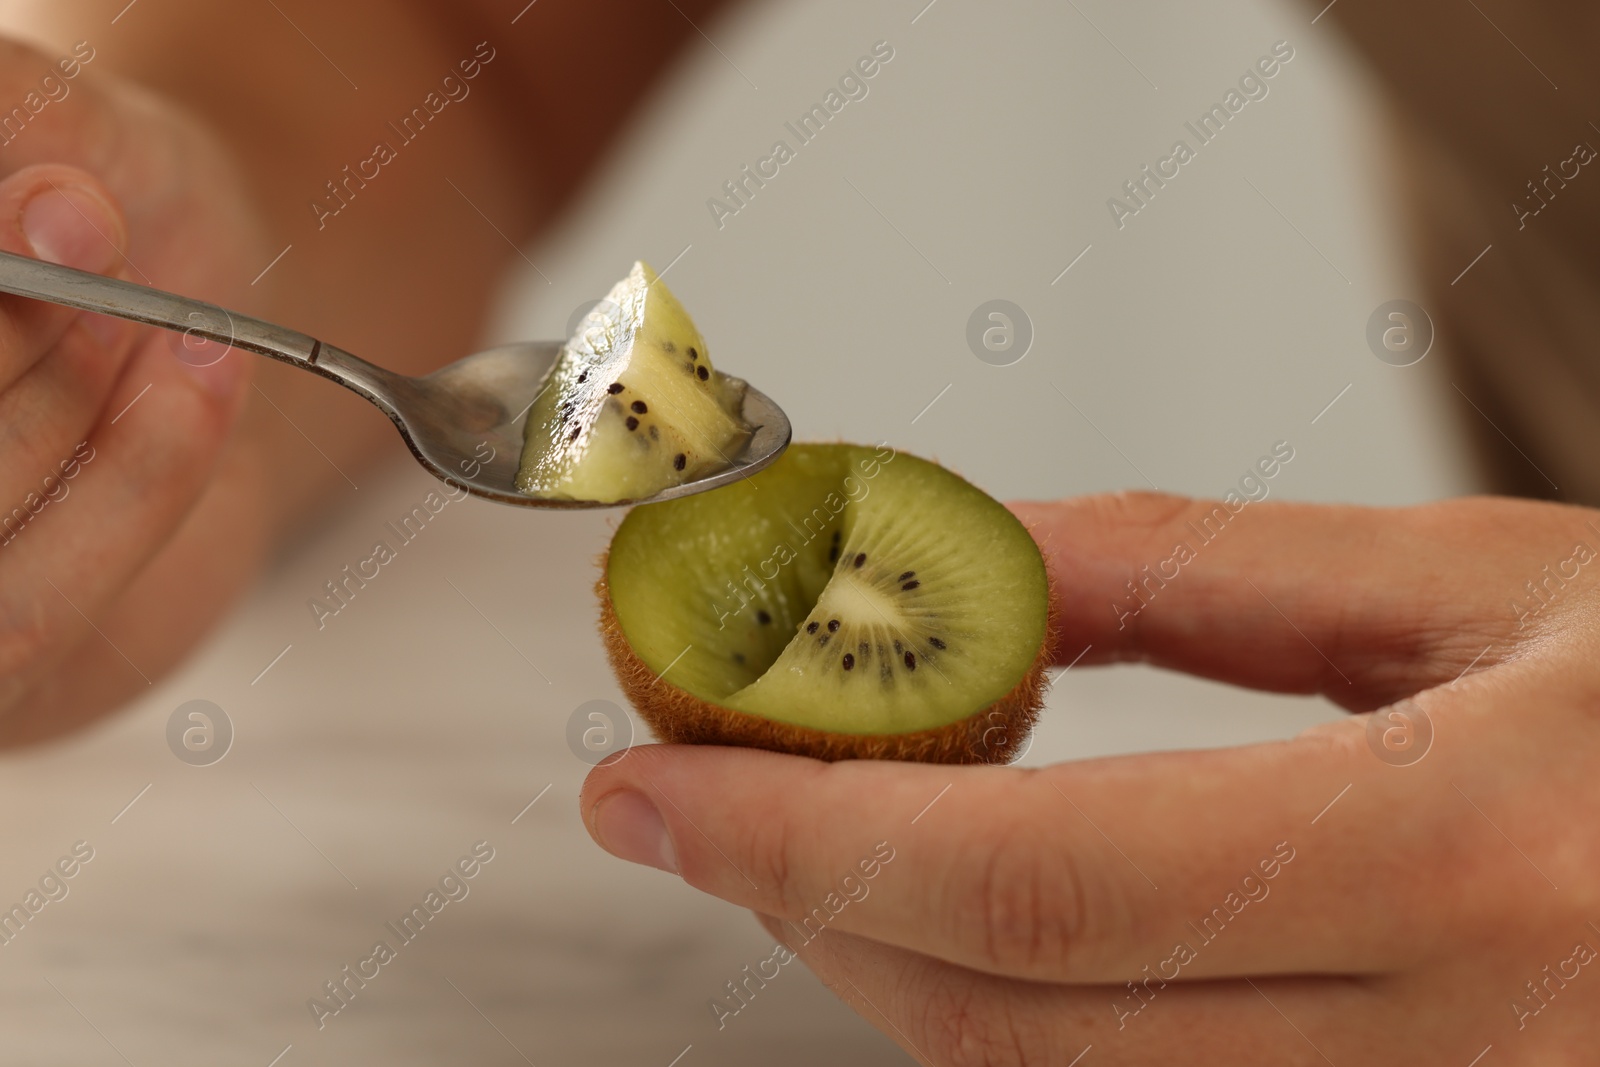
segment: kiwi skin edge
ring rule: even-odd
[[[598,558],[600,575],[594,588],[601,605],[599,627],[610,665],[626,697],[662,742],[758,748],[831,762],[846,759],[893,760],[951,764],[1008,764],[1028,740],[1044,702],[1046,675],[1056,643],[1058,622],[1053,579],[1047,579],[1048,613],[1044,638],[1030,668],[1007,695],[962,719],[932,729],[898,734],[846,734],[820,730],[765,718],[712,704],[659,678],[633,651],[614,611],[607,583],[608,551]]]

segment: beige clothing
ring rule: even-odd
[[[1372,3],[1355,0],[1332,9],[1392,97],[1399,150],[1395,155],[1403,221],[1411,232],[1428,311],[1439,329],[1436,350],[1449,362],[1451,401],[1480,455],[1490,487],[1498,491],[1600,505],[1600,250],[1600,126],[1599,68],[1592,59],[1600,42],[1600,10],[1566,0],[1482,0],[1477,7],[1452,3]]]

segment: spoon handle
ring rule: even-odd
[[[298,332],[208,303],[148,287],[10,253],[0,252],[0,291],[82,310],[106,314],[237,347],[302,367],[314,366],[322,346],[320,341]]]

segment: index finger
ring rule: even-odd
[[[1139,491],[1011,506],[1039,540],[1053,578],[1058,622],[1057,659],[1062,662],[1142,661],[1252,688],[1320,694],[1353,711],[1380,707],[1456,677],[1470,664],[1488,667],[1534,633],[1509,605],[1532,598],[1523,587],[1548,561],[1568,558],[1576,542],[1600,545],[1593,511],[1566,505],[1486,498],[1453,500],[1409,509],[1195,499]]]

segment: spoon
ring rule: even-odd
[[[564,348],[563,342],[526,342],[498,346],[460,359],[425,376],[413,377],[389,371],[307,335],[214,305],[148,287],[0,251],[0,291],[160,327],[211,342],[260,354],[332,379],[374,404],[392,420],[417,460],[436,477],[476,495],[506,504],[544,508],[598,508],[664,501],[727,485],[769,466],[789,444],[792,429],[784,412],[765,395],[747,385],[741,414],[753,432],[725,468],[642,499],[608,502],[543,498],[524,494],[515,487],[527,413]]]

